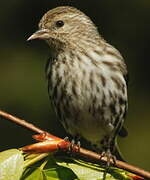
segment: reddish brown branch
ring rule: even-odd
[[[5,112],[0,110],[0,116],[4,117],[6,119],[15,123],[32,131],[36,133],[45,133],[45,131],[37,127],[30,123],[29,123],[26,121],[16,117]],[[115,166],[119,168],[123,169],[140,176],[146,179],[150,179],[150,172],[148,172],[144,170],[129,164],[128,163],[117,160],[116,159],[116,163]],[[80,148],[80,156],[82,156],[87,158],[93,160],[99,161],[100,159],[100,155],[96,153],[83,148]],[[107,162],[107,160],[106,158],[102,158],[103,163],[104,162]],[[50,134],[48,134],[52,137],[53,137],[57,139],[61,139],[59,138],[54,136]]]

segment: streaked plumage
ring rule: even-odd
[[[56,110],[59,119],[65,128],[67,132],[74,136],[79,135],[98,147],[99,149],[107,151],[108,148],[112,151],[117,134],[123,134],[124,129],[122,127],[127,109],[127,86],[125,78],[127,74],[126,66],[120,53],[112,46],[107,43],[100,35],[92,21],[83,13],[75,8],[66,6],[58,7],[49,11],[44,15],[39,24],[39,30],[28,39],[35,39],[37,38],[46,40],[50,47],[51,55],[46,66],[46,73],[48,81],[49,94]]]

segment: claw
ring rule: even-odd
[[[70,140],[68,139],[70,138],[66,137],[65,136],[64,141],[68,142]]]
[[[68,147],[68,152],[71,153],[76,152],[80,152],[80,149],[81,145],[79,140],[77,143],[76,145],[74,138],[70,143]],[[69,138],[67,137],[66,137],[63,139],[67,142],[69,142]]]
[[[77,143],[78,152],[80,152],[81,142],[79,140]]]
[[[116,162],[116,157],[115,156],[111,154],[110,149],[106,150],[108,151],[103,151],[101,155],[100,160],[104,157],[106,157],[107,165],[109,168],[110,164],[114,163],[113,164],[117,163]]]

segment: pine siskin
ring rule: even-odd
[[[123,125],[127,109],[127,84],[126,80],[127,74],[127,68],[120,53],[114,47],[109,44],[102,38],[93,22],[81,11],[73,7],[65,6],[61,6],[47,12],[42,18],[39,24],[39,30],[32,35],[28,40],[39,39],[45,40],[49,44],[51,54],[46,66],[46,73],[48,81],[48,90],[59,119],[65,128],[67,132],[74,136],[81,136],[97,147],[100,151],[105,152],[108,156],[114,154],[121,160],[121,157],[118,152],[116,146],[117,145],[116,140],[117,135],[126,136],[127,133]]]

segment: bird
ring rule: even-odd
[[[123,159],[118,149],[117,140],[117,136],[126,137],[127,135],[127,129],[123,126],[128,107],[127,85],[128,79],[128,73],[126,64],[120,52],[106,41],[99,32],[98,29],[91,19],[84,13],[75,7],[69,6],[60,6],[50,10],[44,14],[39,23],[39,29],[28,38],[28,41],[36,39],[45,40],[49,47],[50,56],[47,62],[45,70],[48,84],[48,92],[58,118],[67,132],[74,137],[81,137],[85,139],[100,152],[109,159],[114,156],[118,159],[122,160]]]

